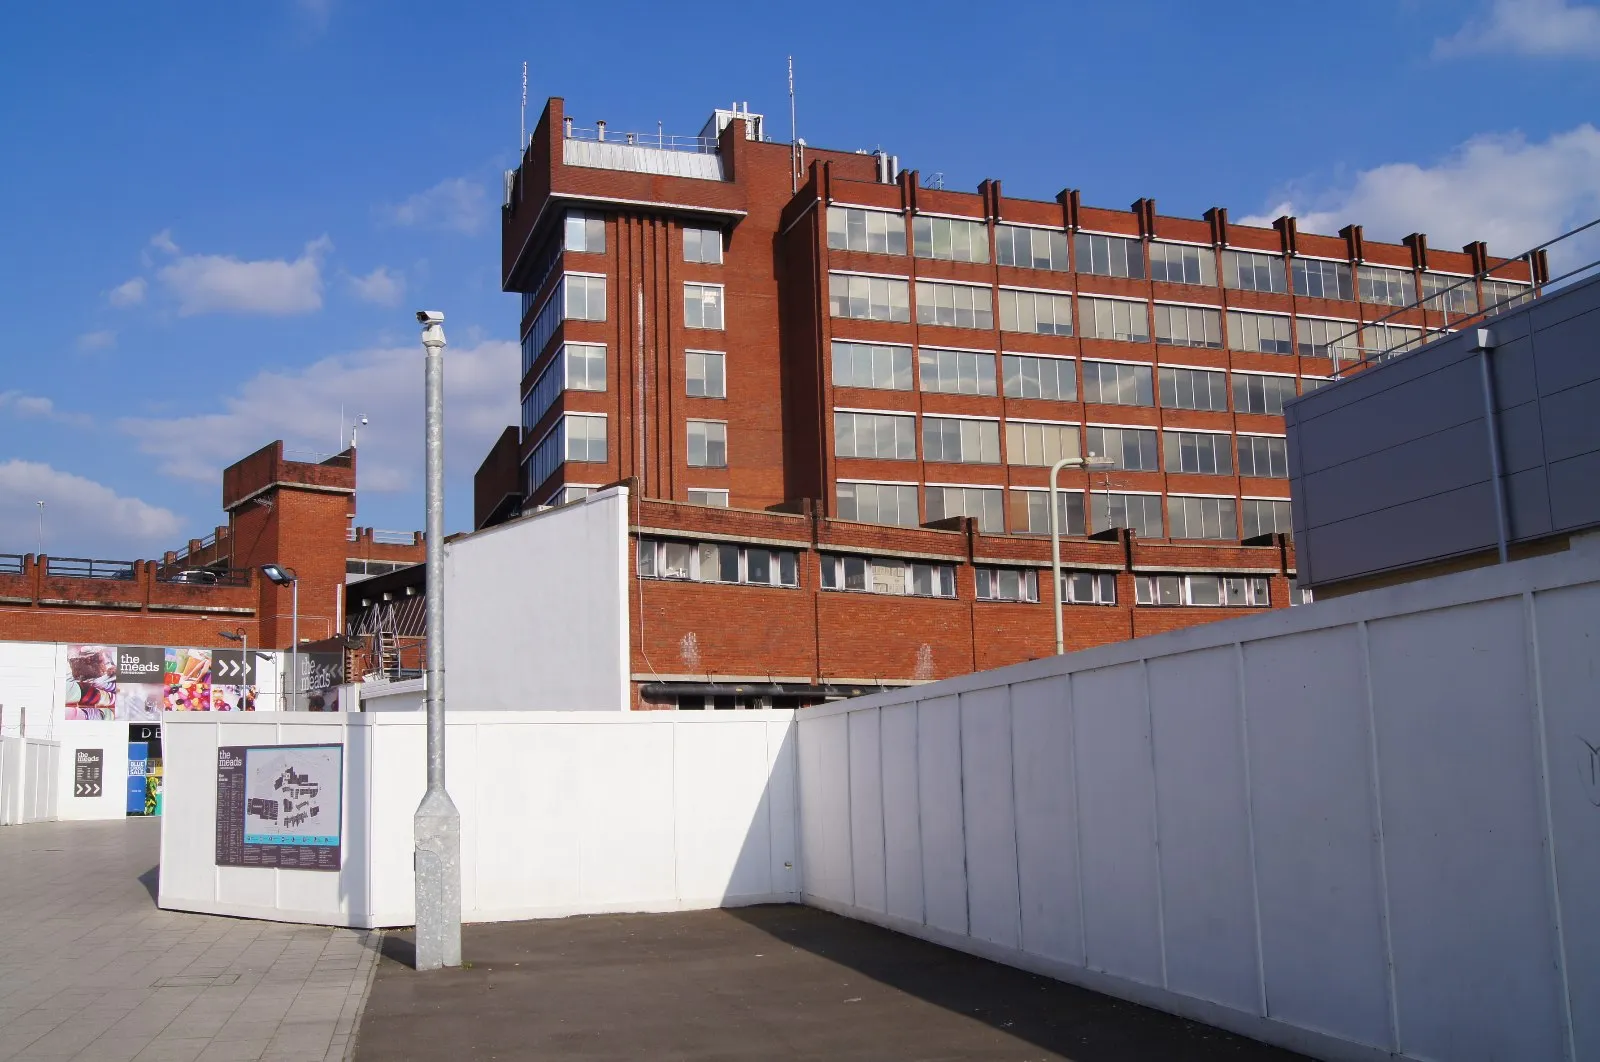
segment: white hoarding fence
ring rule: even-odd
[[[1181,632],[800,712],[800,778],[806,902],[1328,1058],[1600,1059],[1600,594],[1600,554],[1591,543],[1572,552]]]

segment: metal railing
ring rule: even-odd
[[[282,455],[285,462],[323,465],[335,467],[351,467],[351,458],[346,454],[326,454],[314,451],[304,450],[284,450]]]
[[[414,532],[406,531],[396,531],[373,529],[371,533],[373,544],[402,545],[413,545],[416,541],[417,537]]]
[[[210,587],[246,587],[250,585],[251,573],[249,569],[226,567],[190,567],[175,563],[157,566],[155,577],[157,582],[163,583]]]
[[[663,150],[705,154],[715,154],[717,150],[716,139],[707,137],[667,135],[663,133],[630,132],[614,132],[608,129],[574,127],[567,130],[566,139],[584,140],[629,146],[647,147]]]
[[[1334,378],[1341,378],[1345,372],[1365,368],[1416,350],[1433,339],[1451,334],[1500,312],[1542,297],[1600,268],[1600,257],[1593,258],[1555,277],[1540,280],[1540,264],[1549,249],[1600,225],[1599,217],[1478,273],[1460,278],[1456,283],[1428,294],[1329,341],[1329,346],[1354,338],[1363,355],[1342,368],[1336,355]],[[1517,264],[1526,265],[1531,283],[1517,279],[1511,282],[1526,285],[1525,289],[1460,315],[1451,321],[1447,295],[1459,288],[1476,285],[1480,280],[1496,280],[1494,273]],[[1422,325],[1396,325],[1421,332],[1418,337],[1396,346],[1371,351],[1363,344],[1362,331],[1374,325],[1382,325],[1403,314],[1419,309],[1444,316],[1442,324],[1430,327],[1424,318]]]
[[[20,554],[0,554],[0,575],[19,575],[24,573],[24,556]]]
[[[197,552],[204,551],[212,548],[216,545],[217,539],[216,533],[214,532],[197,541],[198,545],[193,549],[186,545],[183,549],[174,552],[174,566],[183,564]]]
[[[81,558],[64,558],[48,557],[46,571],[46,576],[123,581],[134,581],[136,561],[116,561]]]

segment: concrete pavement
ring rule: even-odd
[[[378,934],[161,911],[154,905],[160,822],[136,819],[124,821],[35,824],[0,828],[0,1062],[81,1059],[87,1062],[190,1062],[342,1060],[345,1056],[373,968]]]

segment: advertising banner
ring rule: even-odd
[[[76,750],[74,769],[74,798],[99,798],[103,791],[104,748],[85,748]]]
[[[217,866],[256,867],[336,871],[342,866],[342,744],[224,747],[218,748],[215,862]]]
[[[256,693],[253,659],[242,651],[142,646],[116,646],[93,644],[67,645],[68,672],[65,698],[65,719],[159,720],[162,711],[255,711]]]

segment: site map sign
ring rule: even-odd
[[[342,744],[317,745],[225,746],[218,748],[217,773],[216,866],[261,867],[338,871],[341,866],[342,781]]]

